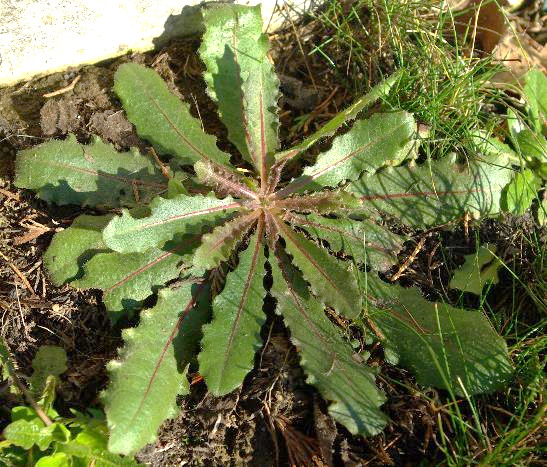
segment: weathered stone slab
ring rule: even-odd
[[[173,37],[196,34],[201,28],[200,2],[196,0],[0,0],[0,86],[13,84],[36,76],[64,70],[69,67],[93,63],[121,55],[129,51],[147,51]],[[279,28],[290,10],[295,16],[311,7],[313,0],[262,0],[262,10],[265,23],[270,31]],[[257,0],[235,1],[241,4],[259,4]]]

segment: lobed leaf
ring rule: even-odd
[[[400,70],[372,88],[367,94],[356,101],[346,109],[339,113],[312,135],[306,138],[303,142],[292,148],[275,155],[275,159],[279,162],[288,160],[304,152],[321,139],[332,135],[347,122],[354,120],[361,111],[382,97],[388,95],[391,89],[403,73],[403,70]]]
[[[116,320],[124,312],[129,312],[138,309],[146,298],[153,294],[155,290],[173,279],[177,278],[183,269],[190,267],[190,253],[198,242],[193,238],[185,238],[167,245],[162,249],[153,247],[142,253],[129,253],[107,252],[95,254],[85,265],[83,277],[75,281],[72,285],[79,288],[94,288],[103,290],[102,300],[112,319]]]
[[[503,386],[511,375],[512,369],[505,342],[492,327],[482,312],[455,308],[445,303],[430,302],[423,298],[417,290],[384,283],[376,276],[369,274],[366,281],[368,302],[366,308],[366,313],[382,332],[387,342],[399,354],[401,364],[411,370],[420,384],[429,385],[452,390],[460,395],[492,392]]]
[[[494,137],[489,137],[480,131],[479,133],[475,134],[472,139],[477,148],[478,153],[486,155],[488,159],[493,163],[509,161],[517,165],[521,164],[521,160],[515,151],[508,146],[507,144],[503,143]]]
[[[480,295],[485,285],[488,283],[496,284],[499,280],[497,271],[502,264],[495,254],[496,249],[495,245],[485,244],[487,245],[480,246],[477,252],[465,256],[465,262],[460,268],[456,270],[449,284],[449,287]]]
[[[510,182],[504,189],[502,195],[502,201],[504,209],[518,215],[519,214],[523,214],[531,205],[533,201],[538,195],[538,191],[542,185],[541,180],[531,169],[524,169],[523,171],[514,173]]]
[[[533,69],[526,74],[525,79],[524,93],[527,101],[528,112],[537,132],[541,132],[542,128],[546,123],[547,117],[547,78],[541,70],[537,69]]]
[[[106,207],[133,206],[146,202],[167,189],[167,182],[149,158],[142,156],[137,149],[132,149],[128,152],[117,152],[112,145],[104,143],[98,137],[93,137],[91,143],[87,145],[79,143],[74,135],[70,135],[66,140],[52,140],[19,152],[16,161],[15,186],[34,190],[41,199],[61,205],[74,204],[85,206]]]
[[[378,408],[386,399],[376,386],[373,370],[352,359],[353,350],[347,341],[341,337],[340,332],[324,313],[324,306],[309,294],[305,282],[295,272],[293,267],[286,262],[272,263],[273,285],[271,292],[277,302],[277,313],[281,314],[290,330],[291,340],[301,356],[300,363],[308,376],[307,382],[315,386],[326,400],[330,402],[329,413],[353,434],[374,435],[380,432],[387,423],[388,419]]]
[[[204,20],[206,28],[200,49],[200,55],[206,66],[204,77],[208,87],[209,95],[217,102],[220,116],[228,131],[228,136],[246,160],[252,163],[263,179],[267,174],[267,170],[273,159],[271,155],[278,145],[277,129],[278,123],[276,104],[279,97],[278,86],[278,79],[268,58],[269,45],[267,37],[262,33],[262,18],[260,6],[252,7],[237,5],[231,5],[223,8],[212,8],[204,11]]]
[[[203,226],[227,217],[231,213],[241,208],[241,204],[232,200],[231,196],[221,200],[209,195],[205,197],[201,195],[191,196],[181,194],[170,199],[156,198],[150,203],[151,215],[143,218],[133,218],[128,211],[124,210],[121,217],[114,217],[105,228],[103,234],[106,245],[113,250],[121,253],[136,252],[143,252],[152,247],[161,246],[179,234],[192,234],[200,233]]]
[[[535,158],[540,163],[547,164],[547,139],[540,133],[536,134],[526,128],[513,135],[513,141],[519,154],[526,160],[533,163]]]
[[[85,462],[85,465],[96,467],[135,467],[143,465],[136,462],[131,459],[110,453],[105,446],[96,446],[92,443],[95,439],[90,440],[86,432],[82,432],[77,435],[75,439],[63,444],[58,445],[56,449],[59,454],[76,457]],[[52,464],[51,467],[64,467],[63,464]],[[74,463],[66,466],[72,465],[80,466],[72,459]],[[38,464],[36,467],[40,467]]]
[[[425,164],[404,166],[382,170],[373,175],[366,175],[348,186],[349,191],[359,196],[363,203],[365,210],[373,214],[378,211],[390,214],[406,224],[419,228],[436,223],[444,223],[462,216],[467,212],[475,217],[493,215],[500,212],[500,201],[502,189],[509,181],[513,172],[505,166],[507,161],[498,157],[496,163],[488,161],[457,165],[453,159],[447,157],[439,161],[431,161]]]
[[[55,234],[43,258],[44,264],[50,278],[56,287],[72,281],[82,276],[83,272],[82,265],[95,253],[108,250],[103,240],[102,230],[114,216],[110,215],[100,216],[81,215],[74,220],[71,226]]]
[[[246,234],[256,221],[260,214],[257,210],[253,212],[237,217],[214,229],[211,233],[203,235],[201,244],[196,250],[193,257],[193,265],[207,269],[213,269],[219,266],[222,262],[227,260]]]
[[[367,220],[358,221],[346,217],[328,218],[313,214],[304,216],[294,215],[287,216],[287,220],[293,224],[303,228],[312,236],[319,239],[326,240],[333,251],[349,255],[357,262],[370,265],[373,269],[385,270],[394,264],[397,260],[397,253],[401,250],[406,237],[392,233],[384,227]]]
[[[302,175],[294,180],[288,185],[279,191],[279,197],[304,190],[318,190],[324,187],[335,187],[345,181],[358,179],[363,172],[373,173],[378,169],[387,165],[398,165],[410,155],[417,142],[413,137],[416,132],[416,124],[413,116],[405,111],[382,114],[375,114],[368,119],[357,121],[351,130],[335,139],[331,149],[319,155],[314,165],[305,168]]]
[[[110,453],[105,447],[97,447],[91,444],[87,438],[82,435],[86,432],[77,435],[74,440],[58,445],[56,449],[59,454],[76,457],[84,461],[86,465],[97,467],[136,467],[141,465],[131,459]],[[63,464],[52,464],[51,467],[64,467]],[[80,466],[72,458],[73,464],[67,464],[67,466],[71,465]],[[36,467],[40,467],[37,463]]]
[[[217,148],[215,137],[204,132],[200,121],[190,115],[188,104],[182,102],[178,97],[171,93],[162,79],[154,70],[135,63],[121,64],[115,75],[114,90],[120,99],[129,119],[135,125],[139,136],[151,142],[160,154],[172,155],[183,164],[191,164],[202,159],[210,160],[222,164],[228,164],[230,156]]]
[[[35,445],[42,451],[46,450],[51,444],[57,441],[62,442],[68,441],[70,434],[67,428],[63,425],[59,423],[54,423],[48,426],[39,418],[37,417],[30,420],[24,419],[19,419],[14,421],[7,426],[3,432],[3,437],[10,442],[27,450],[31,449]]]
[[[262,220],[249,243],[249,247],[240,256],[240,261],[235,270],[227,275],[226,284],[222,292],[213,300],[213,321],[203,327],[202,349],[198,357],[200,374],[204,377],[210,392],[217,396],[226,394],[240,386],[248,372],[253,369],[256,350],[262,345],[260,330],[267,316],[261,311],[265,294],[263,283],[265,272],[264,268],[265,258],[263,250],[262,237],[264,233]]]
[[[276,220],[276,227],[286,243],[286,249],[292,256],[293,262],[301,270],[306,281],[310,283],[313,293],[320,298],[324,304],[331,306],[348,319],[355,319],[361,312],[361,299],[354,274],[349,270],[347,264],[328,254],[325,249],[317,245],[292,229],[283,222]]]
[[[38,350],[32,362],[33,373],[29,380],[30,392],[36,397],[41,396],[46,386],[48,377],[52,376],[57,377],[64,373],[67,369],[67,358],[66,351],[61,347],[50,345],[42,345]]]
[[[110,362],[108,368],[111,377],[109,385],[103,396],[110,434],[108,446],[111,453],[132,454],[149,442],[154,441],[158,427],[165,419],[174,417],[177,412],[176,395],[189,393],[189,385],[186,376],[187,367],[192,358],[200,336],[195,332],[185,332],[188,325],[193,330],[208,318],[208,311],[203,307],[195,306],[196,294],[200,293],[199,286],[187,282],[178,289],[163,289],[159,292],[157,306],[142,312],[138,327],[124,330],[123,334],[125,345],[120,352],[119,360]],[[184,336],[185,345],[184,352],[177,351],[176,334]]]

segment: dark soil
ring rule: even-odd
[[[201,116],[206,130],[226,142],[226,132],[215,116],[215,106],[205,94],[196,40],[173,42],[158,52],[125,56],[115,61],[56,74],[0,90],[0,295],[1,332],[11,348],[21,375],[29,375],[31,361],[38,347],[45,344],[61,345],[68,353],[69,369],[63,376],[58,399],[59,411],[68,414],[68,408],[82,409],[100,405],[98,395],[108,382],[104,364],[116,356],[116,349],[121,345],[120,328],[111,325],[97,292],[75,290],[68,286],[57,288],[50,284],[40,261],[54,232],[69,225],[82,211],[78,208],[49,206],[35,199],[32,193],[18,190],[12,183],[14,152],[32,146],[52,137],[63,137],[71,131],[83,142],[95,134],[122,150],[134,145],[145,151],[146,143],[139,139],[112,92],[113,74],[120,63],[132,61],[152,66],[161,74],[171,89],[192,105],[193,114]],[[156,466],[185,465],[287,465],[290,457],[300,465],[397,465],[436,464],[443,459],[436,440],[440,429],[450,430],[450,422],[444,423],[446,414],[440,409],[447,400],[444,394],[418,388],[409,373],[387,364],[378,345],[371,346],[369,364],[380,367],[378,382],[388,397],[383,409],[393,420],[383,434],[367,439],[352,436],[326,416],[326,404],[305,381],[296,353],[279,321],[271,316],[263,331],[265,346],[257,356],[255,369],[240,390],[223,398],[211,397],[203,383],[194,384],[191,395],[180,400],[181,416],[162,425],[157,442],[144,448],[137,457],[141,462]],[[512,234],[517,229],[531,229],[530,224],[522,220],[520,225],[506,229],[495,223],[484,224],[465,238],[461,222],[432,233],[424,248],[403,279],[404,284],[418,284],[429,297],[456,300],[460,297],[446,297],[442,291],[453,267],[472,251],[476,237],[497,243],[505,260],[522,259],[533,253],[514,244]],[[292,46],[291,57],[282,54],[288,36],[279,35],[274,41],[284,96],[282,103],[283,140],[286,146],[311,131],[354,98],[341,88],[321,107],[334,88],[334,77],[327,71],[316,75],[322,86],[316,87],[308,80],[308,66]],[[18,402],[0,391],[0,429],[9,421],[9,408]],[[77,76],[81,77],[72,91],[48,98],[43,95],[66,86]],[[493,297],[506,298],[509,278],[504,277]],[[294,130],[295,117],[310,114],[300,131]],[[412,250],[415,243],[409,242],[401,257],[402,261]],[[226,143],[224,149],[234,152]],[[468,410],[462,401],[462,411]]]

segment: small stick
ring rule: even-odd
[[[49,93],[43,94],[43,97],[47,98],[56,96],[67,92],[72,90],[80,79],[82,75],[77,75],[72,82],[68,85],[62,88],[55,91]]]
[[[408,257],[404,262],[399,269],[394,275],[390,277],[390,281],[393,282],[400,278],[400,277],[406,270],[412,264],[423,247],[426,241],[427,236],[423,236],[419,241],[412,253]]]
[[[16,201],[19,201],[19,195],[3,189],[1,187],[0,190],[0,194],[1,194],[7,197]]]
[[[306,67],[311,81],[314,88],[317,93],[318,91],[318,87],[313,77],[313,74],[310,67],[305,53],[298,33],[295,25],[288,10],[288,4],[284,4],[285,8],[287,12],[287,16],[291,24],[298,46],[303,57],[304,61]]]
[[[170,179],[171,178],[169,172],[169,170],[165,164],[163,164],[154,148],[150,146],[149,150],[152,155],[162,174],[166,179]]]
[[[25,286],[31,293],[32,295],[36,295],[32,287],[27,279],[24,275],[4,254],[0,252],[0,255],[6,262],[14,272],[21,280]]]
[[[463,217],[463,222],[465,237],[466,241],[468,241],[469,237],[469,225],[472,218],[469,212],[466,211]]]

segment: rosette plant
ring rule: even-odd
[[[269,43],[262,31],[261,8],[230,5],[204,11],[205,32],[200,50],[208,93],[218,106],[218,113],[238,154],[220,151],[213,136],[205,133],[200,122],[152,69],[130,62],[119,67],[113,87],[136,130],[170,165],[158,168],[151,159],[135,150],[122,153],[97,139],[82,145],[73,137],[47,142],[18,154],[16,185],[35,190],[40,198],[58,204],[78,204],[99,209],[122,208],[121,213],[79,216],[70,227],[55,235],[44,260],[53,283],[103,290],[103,302],[113,317],[142,309],[138,326],[123,331],[124,345],[117,360],[109,364],[111,379],[104,396],[112,452],[131,454],[154,439],[160,423],[177,413],[176,397],[189,392],[188,369],[196,366],[212,394],[224,395],[239,387],[253,367],[255,354],[262,344],[261,328],[266,320],[265,303],[274,304],[276,313],[282,316],[309,380],[329,404],[329,413],[351,432],[367,435],[379,433],[389,420],[380,409],[385,397],[375,383],[375,371],[359,358],[349,340],[347,326],[372,327],[377,336],[399,355],[400,363],[413,370],[419,382],[463,393],[490,392],[502,384],[511,371],[506,346],[482,313],[424,300],[418,291],[383,282],[378,274],[397,262],[396,255],[407,238],[387,230],[380,221],[382,212],[418,229],[467,214],[494,215],[499,209],[500,191],[512,174],[501,159],[467,163],[448,159],[416,164],[418,139],[414,117],[403,111],[393,110],[354,122],[350,130],[334,138],[331,146],[291,180],[282,172],[321,139],[332,136],[393,86],[396,76],[385,81],[295,147],[280,151],[278,135],[278,80],[268,56]]]

